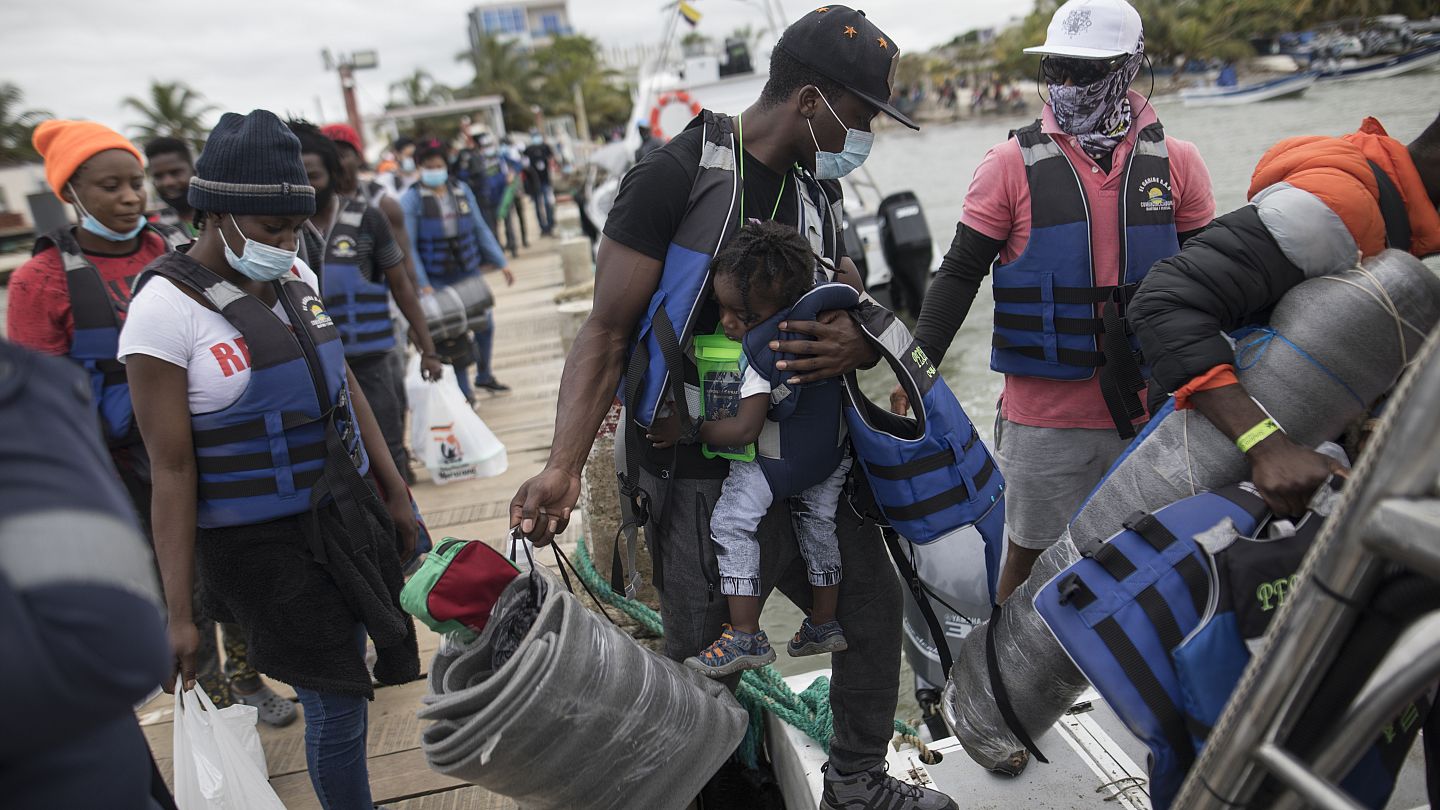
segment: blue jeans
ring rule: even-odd
[[[368,700],[364,697],[321,692],[297,686],[295,690],[303,709],[307,768],[314,790],[323,810],[373,810],[366,757],[366,745],[368,726]],[[366,636],[363,627],[358,627],[356,637],[363,650]]]
[[[536,207],[536,216],[544,236],[550,234],[554,227],[554,197],[552,184],[546,183],[540,183],[537,193],[531,195]]]
[[[493,382],[492,362],[494,337],[494,315],[492,310],[486,315],[486,322],[483,328],[478,328],[473,331],[473,336],[478,358],[474,380],[476,385],[486,385]]]

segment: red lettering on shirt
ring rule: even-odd
[[[246,358],[242,358],[228,342],[222,342],[211,346],[210,351],[217,361],[224,376],[228,377],[247,368],[248,351]]]
[[[247,343],[244,337],[240,336],[235,339],[235,343],[239,348],[243,356],[245,365],[247,366],[252,365]]]

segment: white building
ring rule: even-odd
[[[527,48],[547,45],[553,37],[575,33],[568,16],[568,0],[486,0],[468,12],[470,41],[473,49],[483,35],[515,40]]]

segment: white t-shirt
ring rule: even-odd
[[[743,366],[740,397],[742,399],[761,394],[769,395],[772,391],[772,387],[769,381],[747,361]]]
[[[188,394],[190,413],[195,414],[208,413],[224,409],[238,400],[248,386],[250,375],[248,350],[239,331],[221,314],[202,305],[181,290],[169,278],[157,277],[149,281],[130,302],[128,314],[119,339],[118,359],[124,363],[128,356],[138,354],[155,357],[188,370]],[[298,257],[293,270],[313,291],[318,288],[318,276]],[[290,322],[278,299],[272,309],[287,326]]]

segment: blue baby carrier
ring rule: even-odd
[[[1128,728],[1150,749],[1150,799],[1156,810],[1169,808],[1251,658],[1251,644],[1264,636],[1271,618],[1297,584],[1297,571],[1325,519],[1312,513],[1279,539],[1258,537],[1269,511],[1251,485],[1239,484],[1185,498],[1150,514],[1138,513],[1124,522],[1124,529],[1052,579],[1035,596],[1035,607],[1070,657]],[[1369,807],[1384,807],[1393,786],[1397,747],[1402,760],[1414,733],[1407,738],[1380,741],[1342,783],[1345,789]],[[1215,553],[1201,546],[1201,536]]]

